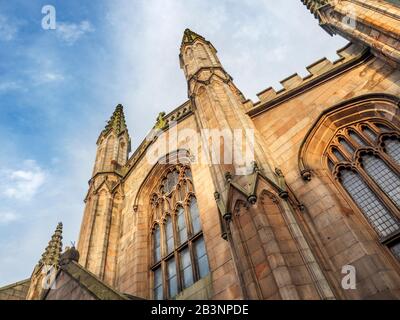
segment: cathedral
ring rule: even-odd
[[[62,223],[58,224],[44,253],[28,279],[0,288],[0,300],[130,300],[134,299],[161,300],[321,300],[400,299],[400,2],[396,0],[302,0],[310,15],[328,34],[345,37],[350,43],[337,52],[337,60],[320,59],[307,67],[309,74],[304,77],[294,74],[281,81],[282,89],[267,88],[258,94],[258,102],[246,99],[218,58],[216,49],[210,41],[188,29],[184,31],[179,53],[180,66],[187,81],[188,100],[168,114],[160,113],[153,128],[136,150],[130,150],[130,136],[125,122],[123,105],[118,105],[97,141],[97,153],[85,200],[85,207],[77,246],[62,247]]]

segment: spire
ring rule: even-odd
[[[195,40],[199,39],[206,40],[202,36],[194,32],[187,28],[188,29],[185,29],[183,37],[181,46],[185,45],[186,44],[190,44],[194,42]]]
[[[329,0],[301,0],[303,4],[307,6],[307,7],[310,11],[315,17],[315,18],[319,18],[318,11],[320,8],[329,3]]]
[[[44,265],[50,265],[57,266],[59,262],[59,260],[62,250],[62,231],[63,225],[60,221],[60,223],[58,223],[57,227],[42,256],[38,264],[39,266]]]
[[[114,130],[117,135],[118,135],[124,131],[127,131],[127,127],[126,125],[125,118],[123,110],[123,106],[120,104],[118,104],[110,119],[107,124],[105,128],[100,135],[107,134],[110,130]]]

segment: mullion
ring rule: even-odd
[[[200,275],[197,263],[194,242],[202,238],[202,232],[201,228],[197,233],[194,233],[193,224],[190,208],[190,200],[196,199],[194,194],[185,188],[184,183],[178,189],[177,186],[180,182],[173,177],[175,171],[169,171],[169,179],[174,178],[174,187],[172,187],[167,178],[162,180],[162,184],[166,184],[168,189],[166,196],[170,196],[173,192],[177,193],[175,197],[171,198],[176,205],[180,205],[182,209],[182,216],[185,226],[185,237],[181,243],[178,227],[178,211],[168,215],[164,222],[159,224],[160,248],[161,254],[160,261],[156,261],[150,268],[154,272],[153,280],[153,295],[156,289],[155,284],[155,271],[160,270],[162,278],[163,296],[164,299],[170,299],[182,291],[196,282],[200,279]],[[173,246],[172,252],[168,252],[168,239],[172,240],[167,234],[167,227],[168,219],[171,219],[172,228]],[[176,294],[171,286],[176,284]],[[190,270],[191,273],[186,273],[186,277],[190,276],[190,278],[185,278],[185,272],[190,272],[186,270]],[[176,267],[172,270],[172,264]],[[165,212],[161,212],[161,217]],[[158,206],[159,210],[163,210]]]

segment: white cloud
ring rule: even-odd
[[[39,189],[44,183],[46,179],[46,173],[38,166],[34,160],[26,160],[23,164],[23,168],[15,170],[4,170],[0,173],[2,179],[1,190],[2,188],[1,194],[5,197],[13,199],[29,201],[35,196]]]
[[[77,103],[82,103],[82,114],[95,110],[78,130],[61,130],[60,138],[63,146],[62,168],[56,165],[60,161],[49,156],[45,171],[36,164],[16,166],[7,171],[0,171],[0,212],[4,212],[4,219],[12,220],[14,211],[24,223],[18,224],[18,229],[5,227],[1,230],[0,245],[0,272],[3,283],[17,281],[30,274],[34,265],[42,252],[58,221],[64,221],[64,239],[76,240],[83,213],[83,202],[95,155],[95,142],[104,122],[110,115],[115,105],[120,102],[124,104],[128,125],[133,133],[134,144],[138,144],[153,125],[158,112],[171,110],[187,99],[187,86],[178,59],[180,43],[184,29],[188,27],[203,35],[214,44],[225,68],[235,79],[235,83],[247,96],[251,96],[295,72],[303,70],[305,66],[339,48],[343,41],[336,38],[332,39],[318,26],[318,22],[299,1],[276,1],[272,7],[270,0],[216,1],[192,0],[138,1],[120,0],[116,6],[114,2],[107,2],[101,13],[105,27],[98,44],[102,51],[91,50],[102,59],[106,59],[107,63],[96,63],[89,77],[97,101],[88,103],[86,94]],[[68,80],[71,76],[64,64],[80,66],[79,60],[64,61],[62,52],[64,46],[44,47],[38,38],[34,38],[28,52],[32,60],[26,73],[33,84],[46,83]],[[72,45],[94,31],[91,23],[83,21],[75,23],[58,23],[55,35],[61,44]],[[8,144],[19,150],[26,145],[14,145],[10,139],[1,143]],[[54,111],[54,105],[46,103],[46,111]],[[4,152],[0,156],[9,160],[10,156]],[[17,82],[22,87],[29,85],[24,82]],[[14,201],[28,198],[32,201]],[[60,126],[67,125],[64,118]],[[51,96],[57,96],[58,92],[52,92]],[[13,246],[2,246],[2,242]],[[78,47],[76,54],[82,54]],[[7,259],[11,262],[3,263]]]
[[[39,72],[34,76],[34,80],[36,84],[40,85],[43,84],[59,82],[64,80],[64,77],[62,73],[57,72],[53,72],[49,71],[50,72]]]
[[[6,225],[19,219],[19,216],[13,212],[0,212],[0,225]]]
[[[56,30],[57,36],[62,40],[68,44],[71,45],[75,43],[78,40],[84,35],[89,32],[93,32],[95,30],[94,29],[90,22],[86,20],[84,20],[78,24],[72,23],[57,23]]]
[[[21,88],[21,87],[17,82],[13,81],[6,81],[4,82],[0,82],[0,93],[6,92],[14,90],[17,90]]]
[[[10,41],[14,38],[17,33],[18,29],[17,26],[6,17],[4,15],[0,15],[0,41]]]

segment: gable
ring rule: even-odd
[[[55,288],[46,290],[42,297],[43,300],[128,300],[136,298],[134,297],[128,297],[118,292],[104,283],[93,274],[74,261],[73,261],[61,266],[56,278]]]

